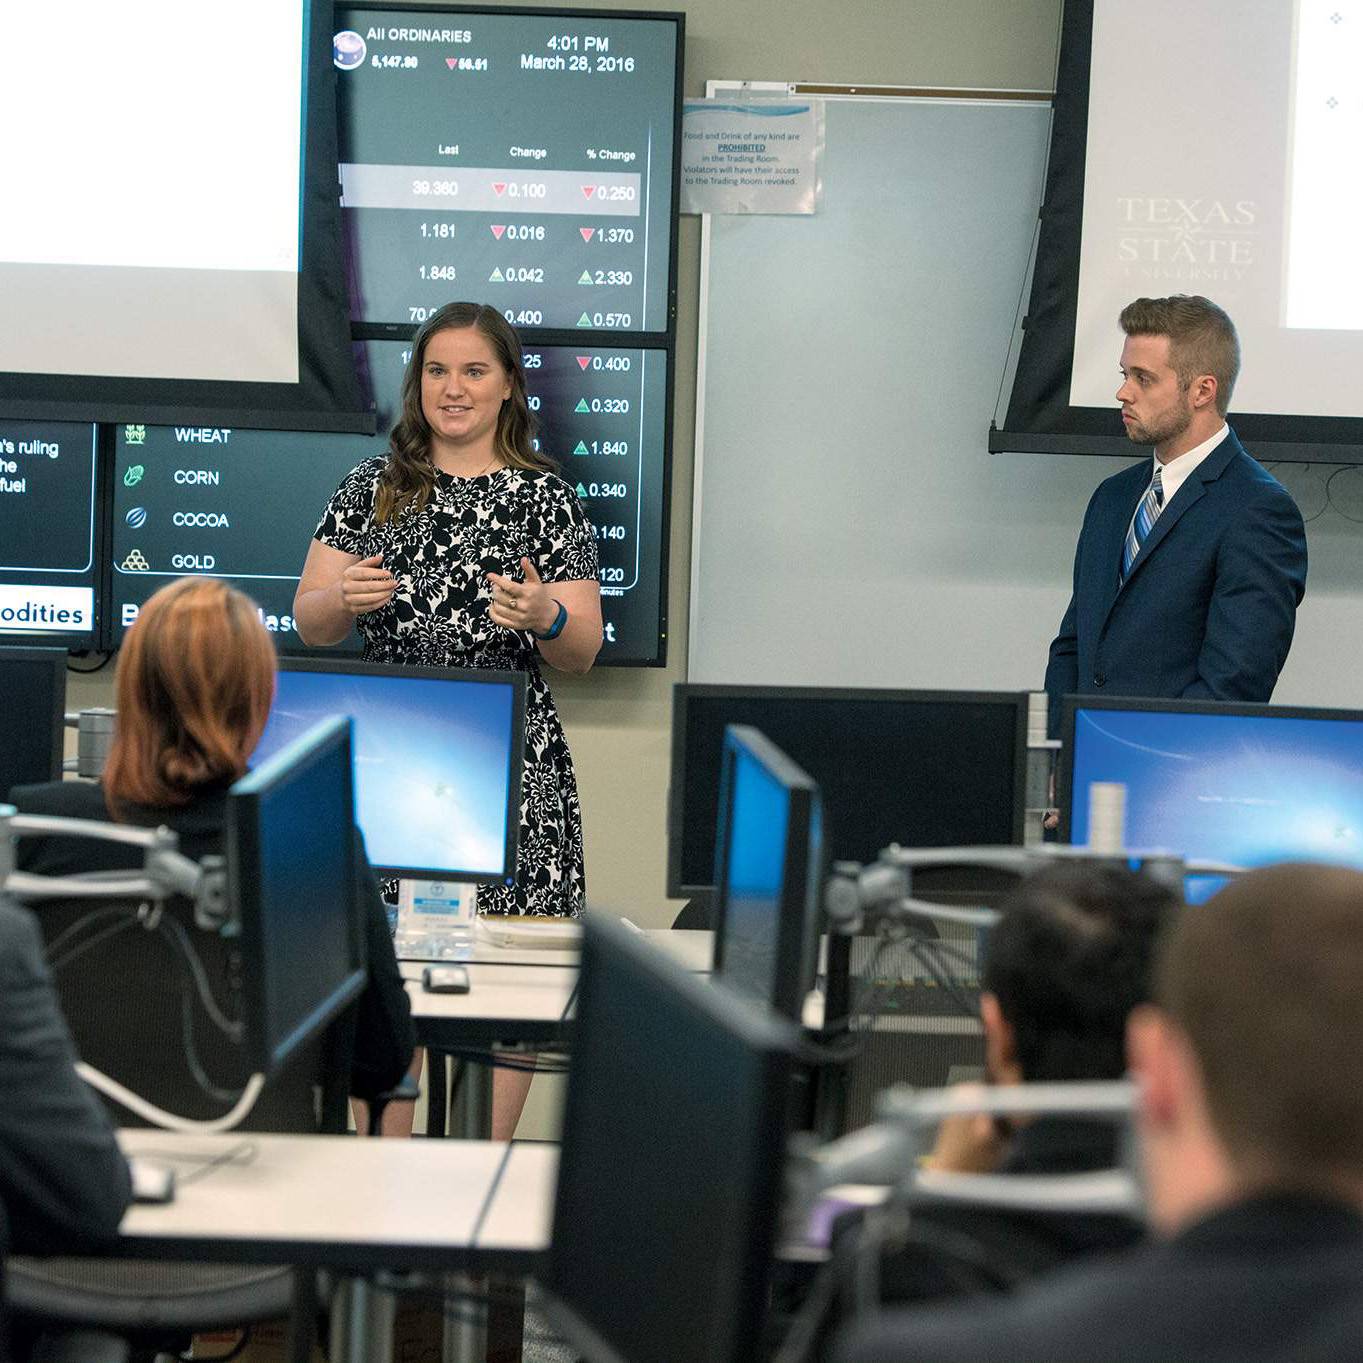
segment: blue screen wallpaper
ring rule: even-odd
[[[364,836],[369,857],[375,867],[431,871],[445,878],[504,876],[508,809],[512,787],[513,693],[511,685],[402,676],[280,671],[269,723],[251,760],[260,762],[325,717],[337,714],[353,717],[356,820]]]
[[[1126,846],[1140,850],[1165,849],[1190,858],[1256,866],[1287,860],[1309,860],[1363,866],[1363,723],[1346,719],[1079,709],[1075,719],[1070,840],[1077,845],[1088,841],[1088,788],[1094,781],[1120,782],[1126,786]],[[1189,877],[1188,898],[1201,901],[1223,882],[1210,877]]]

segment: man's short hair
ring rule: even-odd
[[[1211,1123],[1234,1162],[1248,1172],[1310,1186],[1363,1177],[1363,873],[1338,867],[1285,863],[1249,873],[1182,917],[1162,950],[1156,976],[1155,998],[1187,1037],[1201,1069]]]
[[[1024,880],[1000,906],[1000,922],[990,932],[982,983],[998,1000],[1002,1014],[1014,1031],[1018,1063],[1026,1081],[1118,1079],[1125,1071],[1125,1027],[1131,1009],[1150,999],[1156,943],[1167,921],[1182,903],[1178,894],[1146,875],[1119,867],[1077,863],[1048,867]]]
[[[1217,380],[1216,408],[1223,417],[1227,414],[1240,365],[1240,347],[1234,324],[1224,310],[1204,296],[1176,295],[1163,298],[1138,298],[1122,309],[1118,321],[1127,336],[1168,336],[1170,343],[1170,362],[1184,391],[1199,375],[1210,374]]]

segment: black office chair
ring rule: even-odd
[[[194,1119],[210,1119],[227,1112],[248,1077],[234,1045],[210,1017],[177,942],[187,940],[198,955],[218,1010],[228,1012],[237,965],[231,941],[195,928],[189,903],[171,899],[158,911],[171,922],[150,930],[135,903],[52,900],[35,904],[59,997],[81,1059],[163,1108]],[[136,1353],[182,1348],[191,1333],[291,1318],[297,1358],[311,1345],[317,1294],[313,1277],[285,1266],[249,1267],[106,1259],[18,1257],[10,1261],[9,1307],[29,1324],[64,1333],[85,1326],[114,1332],[130,1340]],[[348,1086],[355,1024],[353,1007],[270,1078],[239,1131],[344,1133],[348,1127]],[[108,1101],[116,1123],[127,1128],[147,1125],[138,1116]],[[401,1089],[371,1104],[371,1130],[376,1130],[386,1100],[412,1095]]]
[[[978,1012],[979,988],[978,945],[968,932],[954,931],[939,938],[934,935],[891,942],[868,935],[833,940],[829,954],[829,1019],[835,1028],[845,1026],[860,1040],[853,1059],[821,1079],[818,1128],[828,1136],[854,1131],[872,1121],[879,1092],[898,1082],[931,1089],[984,1074],[984,1040]]]
[[[712,892],[704,891],[687,901],[679,911],[671,925],[673,929],[684,930],[713,930],[715,925],[714,897]]]
[[[0,1203],[0,1357],[24,1360],[28,1363],[126,1363],[129,1351],[126,1341],[117,1336],[82,1329],[64,1333],[47,1334],[36,1340],[11,1339],[7,1316],[5,1274],[6,1226],[4,1206]]]

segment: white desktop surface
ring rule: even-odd
[[[576,984],[578,972],[576,957],[570,965],[551,967],[536,965],[466,963],[471,989],[465,994],[426,993],[421,983],[423,964],[415,962],[400,963],[415,1018],[503,1022],[555,1022],[562,1017]]]
[[[580,952],[575,949],[498,946],[484,939],[474,938],[466,964],[508,965],[576,968],[580,959]],[[708,930],[642,929],[643,936],[684,968],[697,973],[709,972],[712,968],[714,934]],[[413,961],[402,965],[421,965],[426,963]]]
[[[166,1256],[239,1262],[348,1263],[372,1261],[402,1266],[418,1255],[467,1251],[508,1147],[487,1141],[361,1139],[350,1136],[239,1134],[205,1135],[126,1129],[118,1133],[124,1153],[178,1169],[176,1196],[169,1204],[136,1204],[128,1210],[119,1232],[125,1252],[129,1241],[150,1241]],[[254,1157],[219,1165],[196,1179],[195,1172],[206,1160],[243,1146],[254,1147]]]
[[[509,1252],[547,1252],[551,1235],[554,1199],[559,1159],[559,1146],[547,1143],[527,1142],[511,1144],[503,1168],[476,1236],[475,1244],[481,1250]]]
[[[467,994],[431,994],[422,989],[421,978],[426,963],[411,961],[399,962],[419,1029],[423,1019],[447,1024],[462,1021],[485,1024],[555,1024],[562,1019],[577,983],[579,956],[576,951],[499,948],[481,942],[466,963],[471,986]],[[698,974],[710,971],[714,935],[706,930],[646,930],[643,937],[686,969]],[[542,1042],[547,1039],[541,1034],[529,1039]]]

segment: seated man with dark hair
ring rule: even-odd
[[[1116,867],[1061,862],[1024,880],[1000,906],[1001,918],[987,941],[980,1008],[985,1037],[987,1077],[992,1084],[1118,1079],[1125,1073],[1124,1036],[1130,1011],[1149,999],[1155,946],[1161,932],[1182,902],[1176,894],[1151,878]],[[1014,1213],[935,1205],[916,1210],[881,1264],[882,1300],[905,1302],[968,1291],[1003,1289],[1080,1254],[1125,1248],[1141,1237],[1142,1227],[1119,1215]],[[1111,1168],[1117,1160],[1117,1127],[1109,1121],[1051,1117],[1009,1124],[982,1115],[944,1122],[928,1166],[960,1173],[1072,1174]]]
[[[1138,1115],[1151,1223],[1163,1238],[1100,1265],[1076,1267],[993,1304],[889,1313],[849,1331],[835,1355],[839,1363],[954,1363],[1006,1357],[1012,1363],[1135,1363],[1195,1360],[1199,1363],[1330,1363],[1357,1356],[1363,1339],[1363,1012],[1358,1003],[1363,974],[1363,874],[1334,866],[1282,865],[1247,874],[1205,904],[1180,916],[1159,958],[1154,1005],[1137,1009],[1128,1028],[1128,1060],[1139,1090]]]

